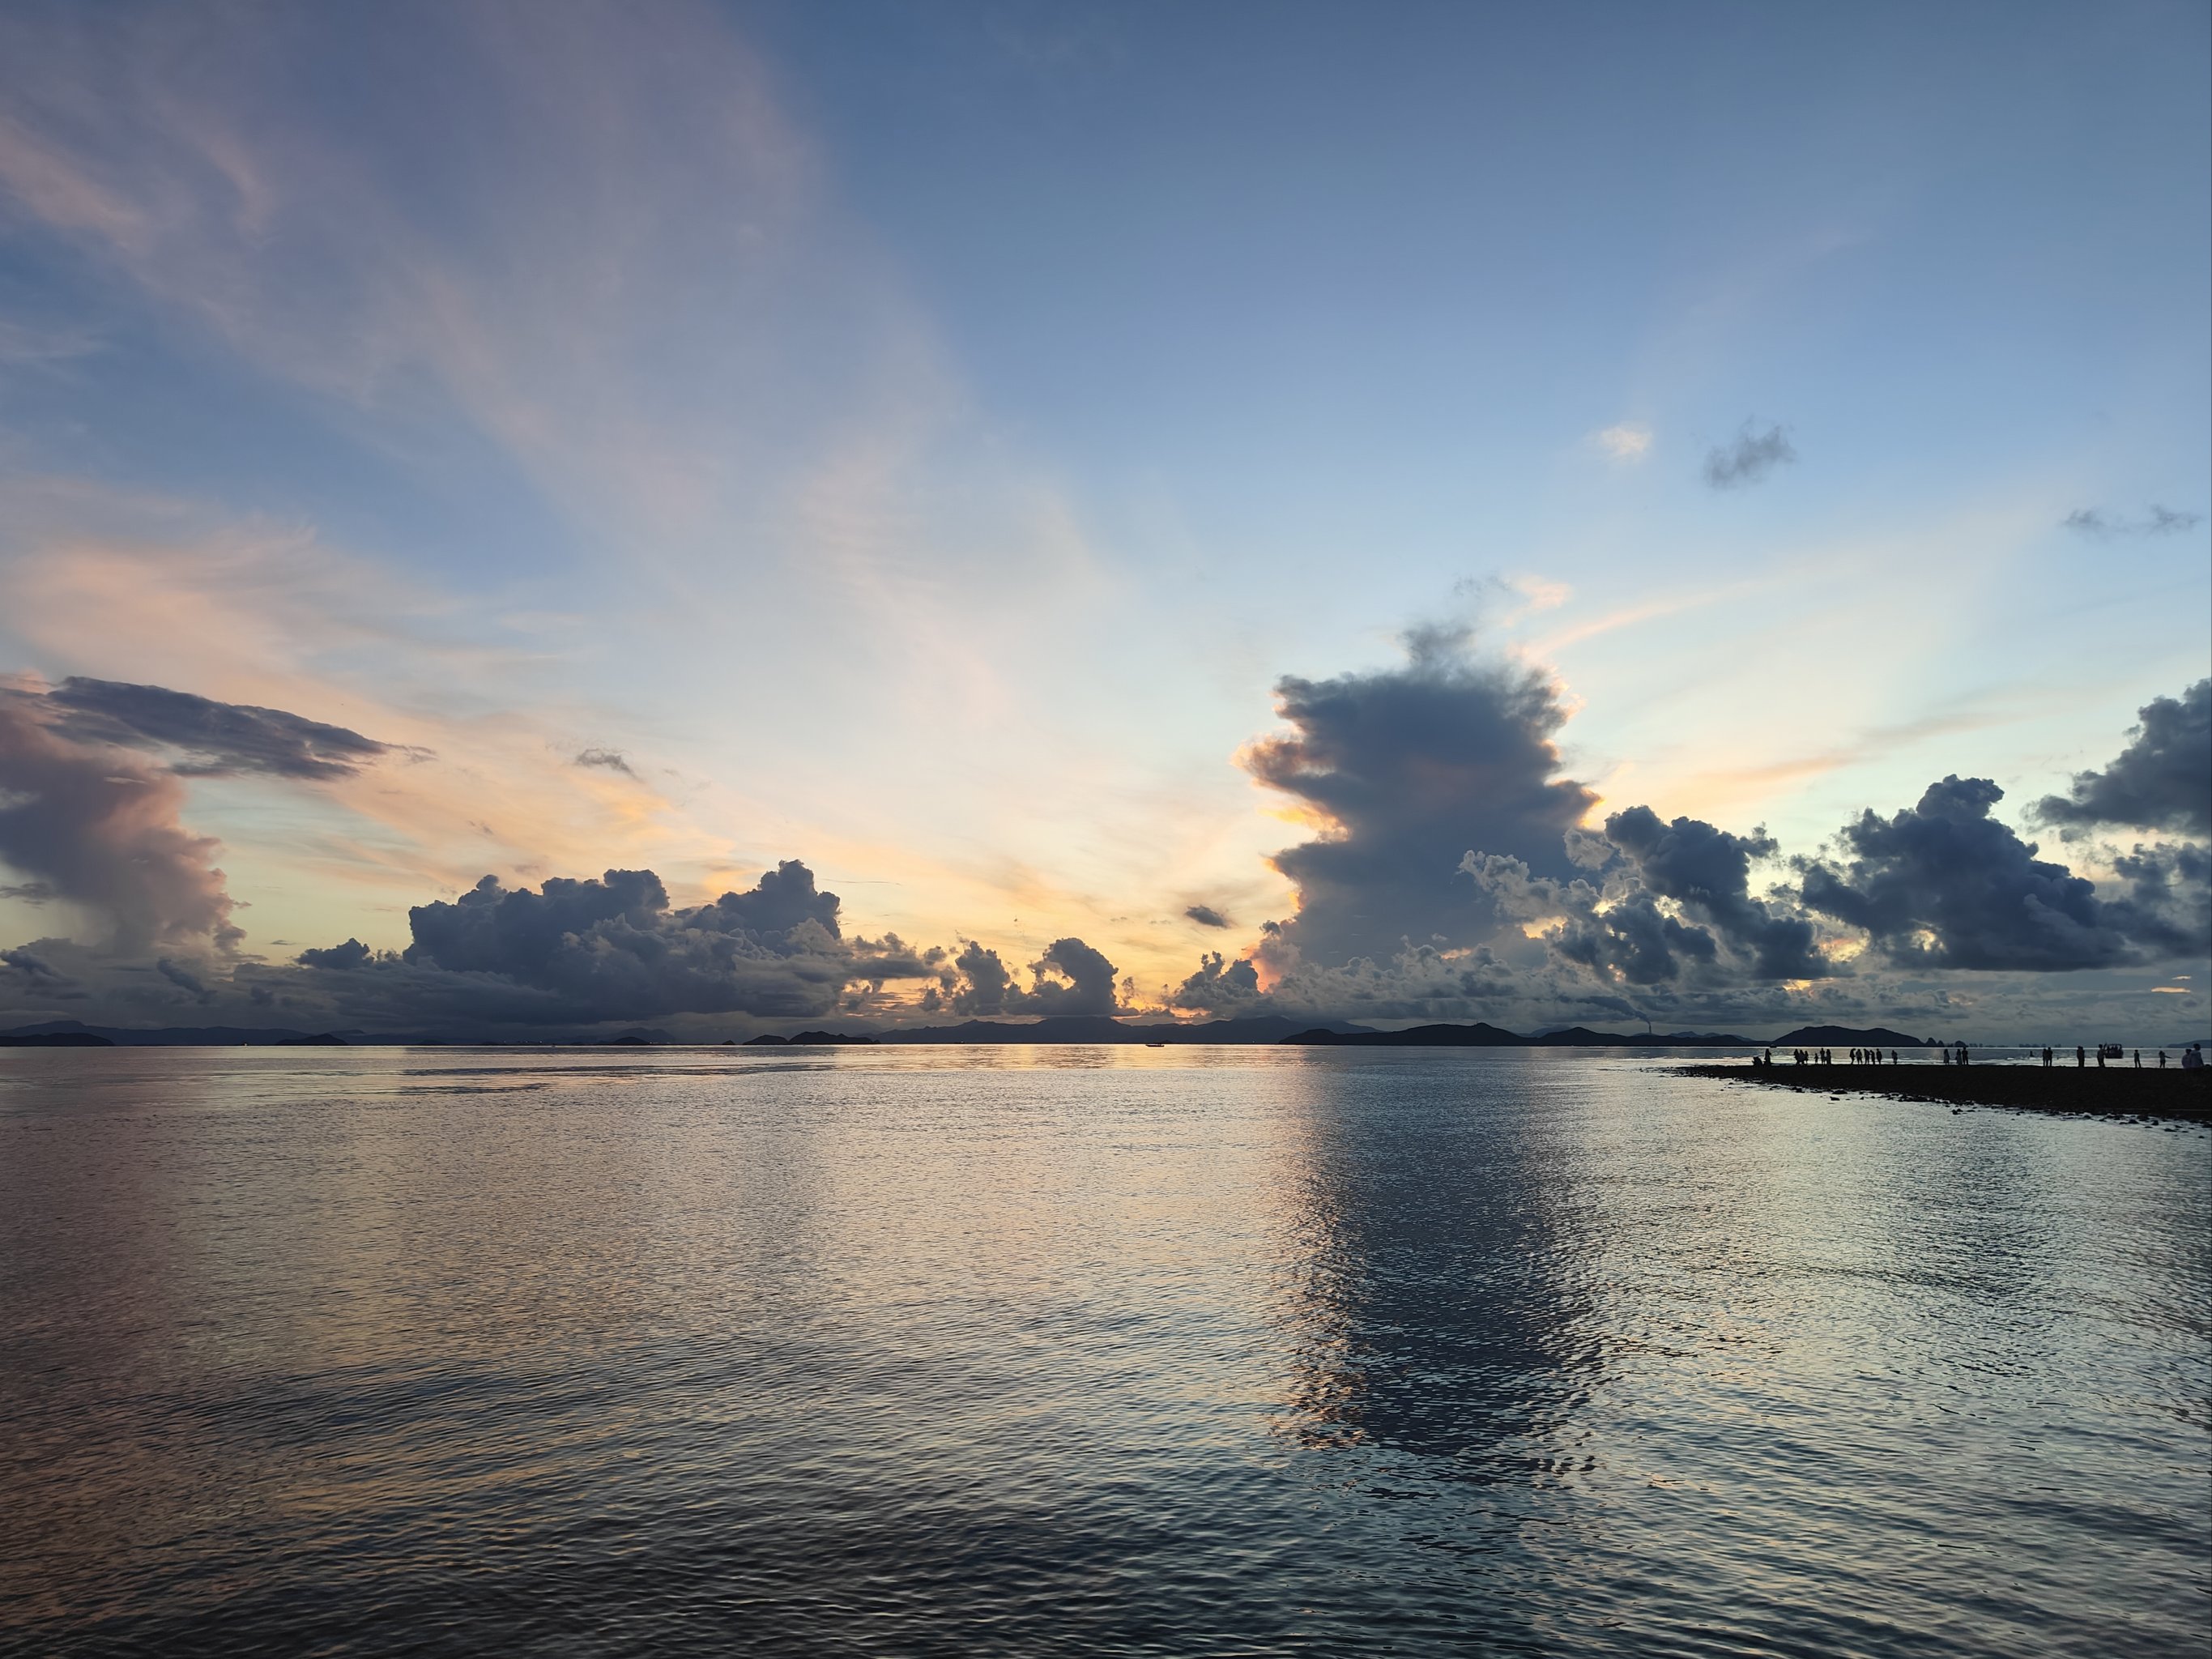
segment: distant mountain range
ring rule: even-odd
[[[1814,1047],[1918,1048],[1935,1044],[1883,1028],[1805,1027],[1769,1041],[1723,1033],[1621,1034],[1575,1026],[1528,1036],[1482,1023],[1468,1024],[1435,1024],[1391,1032],[1345,1022],[1316,1025],[1277,1015],[1193,1024],[1129,1024],[1107,1017],[1058,1016],[1028,1023],[973,1020],[953,1025],[884,1030],[870,1036],[811,1031],[788,1038],[768,1036],[752,1038],[748,1046],[818,1046],[877,1042],[886,1044],[1289,1044],[1310,1046],[1704,1048]]]
[[[1675,1033],[1632,1036],[1574,1027],[1534,1036],[1524,1036],[1479,1022],[1469,1025],[1442,1024],[1425,1025],[1396,1031],[1342,1033],[1323,1029],[1307,1030],[1283,1040],[1288,1043],[1317,1046],[1486,1047],[1759,1046],[1751,1039],[1724,1034]]]
[[[1104,1016],[1054,1016],[1027,1024],[971,1020],[957,1025],[885,1030],[878,1035],[885,1043],[1168,1044],[1268,1044],[1280,1042],[1310,1028],[1334,1033],[1366,1033],[1370,1028],[1335,1022],[1315,1029],[1308,1023],[1280,1016],[1262,1016],[1190,1024],[1131,1024]]]
[[[1526,1036],[1483,1023],[1430,1024],[1391,1032],[1342,1022],[1314,1024],[1281,1016],[1262,1016],[1190,1024],[1132,1024],[1106,1017],[1054,1016],[1028,1023],[971,1020],[958,1024],[849,1034],[811,1030],[790,1037],[770,1036],[751,1038],[746,1046],[802,1047],[859,1044],[1290,1044],[1310,1046],[1529,1048],[1574,1047],[1914,1048],[1939,1044],[1884,1028],[1807,1026],[1767,1042],[1719,1033],[1622,1034],[1573,1027]],[[206,1046],[320,1046],[467,1043],[465,1037],[361,1032],[311,1033],[286,1028],[190,1027],[139,1029],[89,1025],[61,1019],[0,1031],[0,1047]],[[662,1030],[645,1029],[608,1038],[548,1038],[496,1046],[665,1046],[680,1041]]]

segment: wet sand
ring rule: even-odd
[[[1744,1062],[1693,1064],[1674,1068],[1685,1074],[1822,1093],[1850,1091],[1952,1103],[2096,1115],[2135,1116],[2198,1123],[2212,1121],[2212,1067],[2190,1071],[2110,1066],[2104,1068],[1993,1064],[1948,1066],[1934,1062],[1880,1066],[1779,1064],[1756,1067]]]

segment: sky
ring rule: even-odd
[[[687,1037],[1073,1012],[1753,1030],[1826,1018],[1977,1039],[2171,1041],[2209,1035],[2212,513],[2212,25],[2203,5],[1638,6],[404,3],[11,5],[0,16],[0,1019],[525,1034],[646,1024]]]

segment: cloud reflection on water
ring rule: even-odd
[[[2118,1606],[2149,1652],[2200,1612],[2202,1327],[2206,1193],[2179,1140],[2105,1126],[1727,1089],[1594,1055],[1103,1049],[846,1050],[796,1061],[689,1053],[23,1051],[0,1061],[0,1627],[46,1647],[307,1649],[354,1629],[398,1631],[435,1652],[556,1645],[589,1628],[671,1653],[833,1651],[862,1630],[880,1650],[1351,1652],[1388,1633],[1403,1652],[1827,1650],[2011,1654],[2111,1633]]]
[[[1294,1356],[1294,1378],[1275,1431],[1307,1449],[1373,1444],[1433,1460],[1454,1478],[1494,1483],[1535,1479],[1569,1459],[1576,1416],[1605,1376],[1592,1216],[1555,1127],[1537,1114],[1499,1109],[1492,1067],[1438,1067],[1413,1091],[1399,1065],[1304,1068],[1283,1079],[1290,1100],[1280,1122],[1286,1163],[1273,1183],[1280,1200],[1285,1334]]]

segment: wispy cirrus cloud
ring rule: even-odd
[[[100,678],[151,681],[266,708],[331,707],[300,682],[349,689],[350,728],[438,750],[444,778],[472,763],[517,784],[466,814],[550,868],[594,842],[673,872],[766,855],[757,827],[842,820],[854,854],[925,864],[964,893],[997,892],[987,866],[1025,869],[1074,911],[1108,881],[1065,866],[1065,848],[1106,847],[1127,862],[1158,838],[1139,833],[1079,839],[1042,822],[1035,797],[1054,792],[1079,818],[1098,761],[1057,737],[1132,654],[1097,619],[1126,596],[1103,576],[1060,480],[982,418],[931,318],[842,198],[823,155],[729,14],[684,0],[614,9],[401,3],[371,14],[319,13],[281,28],[230,9],[27,9],[0,17],[0,175],[12,245],[103,280],[71,288],[222,351],[388,464],[437,473],[456,453],[485,459],[459,484],[482,521],[531,525],[514,584],[440,550],[415,560],[333,555],[313,526],[234,522],[225,538],[307,549],[298,573],[259,553],[185,547],[199,533],[109,536],[58,510],[17,561],[22,632],[82,647],[19,659]],[[661,710],[655,744],[690,757],[691,781],[599,793],[598,811],[625,815],[610,837],[566,835],[576,814],[533,760],[526,781],[495,737],[586,729],[624,750],[624,700]],[[388,631],[395,663],[448,653],[447,672],[404,690],[365,667],[398,592],[423,602]],[[732,760],[726,709],[774,707],[775,769]],[[838,793],[896,798],[941,836],[921,848]],[[331,100],[307,89],[351,74],[364,49],[385,53],[378,98]],[[1037,833],[1007,857],[975,856],[976,818]],[[669,615],[679,612],[740,649],[665,648]],[[952,771],[931,758],[947,726],[992,733]],[[688,849],[637,848],[689,811],[714,824]],[[405,802],[349,791],[368,811],[428,812],[427,790]],[[565,659],[566,672],[526,687],[531,652]],[[143,577],[176,601],[169,616],[121,585]],[[1179,869],[1147,881],[1164,895],[1198,878]],[[833,731],[843,763],[815,777]],[[394,824],[395,844],[448,833]],[[573,738],[551,751],[575,783]]]

